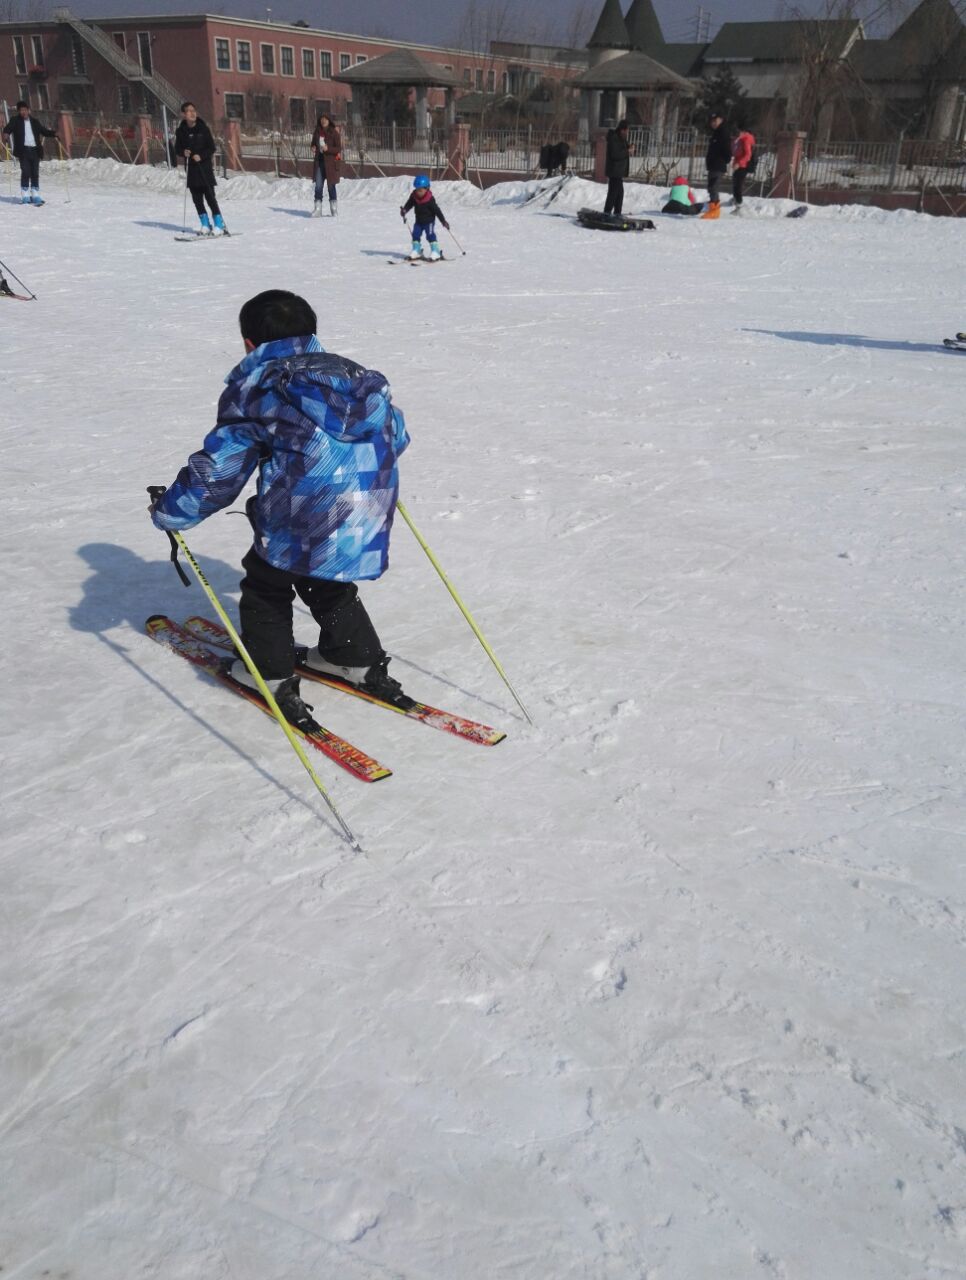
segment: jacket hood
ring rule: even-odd
[[[336,439],[345,442],[366,441],[383,429],[391,407],[387,379],[378,371],[368,370],[348,359],[326,352],[313,334],[265,343],[248,353],[226,378],[226,384],[243,383],[246,396],[256,397],[263,393],[269,393]]]

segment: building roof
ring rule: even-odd
[[[666,66],[680,75],[687,77],[696,77],[700,74],[700,70],[705,52],[708,47],[707,43],[680,43],[664,44],[660,56],[660,61]]]
[[[924,0],[887,40],[865,40],[856,42],[849,54],[849,61],[859,77],[867,82],[902,82],[927,76],[940,80],[966,80],[966,27],[948,0]]]
[[[650,91],[668,90],[694,96],[695,89],[692,83],[669,68],[642,52],[634,51],[617,57],[591,68],[568,82],[581,89],[614,89],[630,91]]]
[[[609,49],[630,49],[631,45],[630,38],[620,5],[619,0],[605,0],[598,22],[587,44],[588,49],[600,48]]]
[[[858,19],[843,20],[804,20],[725,23],[704,53],[705,62],[737,63],[758,62],[798,62],[805,50],[821,47],[829,58],[842,58],[852,42],[862,35],[862,27]]]
[[[647,53],[652,57],[661,58],[665,43],[662,30],[651,0],[634,0],[624,19],[632,48]]]
[[[406,49],[395,49],[388,53],[354,66],[331,77],[337,82],[362,85],[369,84],[416,86],[420,85],[451,88],[462,87],[463,81],[455,73]]]

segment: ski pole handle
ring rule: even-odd
[[[178,559],[178,544],[172,531],[166,531],[171,547],[170,558],[184,586],[189,588],[191,584]],[[166,491],[167,487],[163,485],[159,486],[149,486],[147,488],[151,502],[152,511],[160,498]]]

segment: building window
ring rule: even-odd
[[[340,53],[339,58],[340,71],[345,71],[349,69],[351,65],[351,55],[347,53]]]
[[[255,94],[253,97],[253,112],[255,121],[260,124],[269,125],[272,123],[272,113],[273,99],[271,94]]]
[[[86,69],[84,47],[82,40],[76,33],[71,33],[71,44],[72,68],[74,76],[82,76],[86,75]]]
[[[244,94],[238,93],[224,93],[225,114],[227,119],[231,119],[244,120]]]
[[[332,55],[329,51],[319,50],[319,77],[326,80],[331,79],[332,73]]]
[[[475,87],[477,91],[482,91],[483,87],[483,73],[482,69],[478,68],[475,71]]]
[[[367,56],[361,55],[356,55],[356,65],[362,64],[367,62],[368,60]]]
[[[332,105],[330,98],[323,100],[315,100],[314,105],[316,122],[319,116],[323,114],[328,115],[331,119]]]
[[[33,65],[37,67],[43,68],[45,64],[44,61],[44,53],[42,36],[37,35],[31,36],[31,42]]]
[[[252,73],[252,56],[251,45],[250,41],[236,40],[236,68],[240,72]]]
[[[231,61],[230,40],[223,38],[216,38],[214,43],[215,45],[215,64],[217,69],[221,71],[231,71]]]
[[[126,83],[118,84],[118,106],[122,115],[130,115],[132,111],[132,105],[130,85]]]
[[[114,42],[120,50],[126,54],[126,49],[125,32],[114,32],[112,34]]]
[[[29,105],[33,105],[31,103],[29,88],[30,88],[28,84],[19,84],[18,87],[19,98],[24,101]]]
[[[272,44],[261,44],[261,69],[263,74],[275,74],[275,46]]]
[[[306,124],[306,100],[303,98],[289,98],[289,109],[290,121],[293,128],[300,128],[304,129]]]
[[[502,91],[505,96],[509,91],[509,73],[505,70],[502,75]]]
[[[464,66],[463,73],[463,82],[466,87],[470,87],[472,83],[472,73],[470,68]]]
[[[487,73],[487,92],[491,93],[495,93],[495,71],[490,69]]]
[[[36,87],[37,101],[38,109],[48,111],[50,106],[48,89],[47,85],[43,83],[39,83]]]
[[[140,65],[143,71],[148,74],[152,74],[153,68],[151,42],[152,44],[150,32],[138,32],[137,36],[139,59]]]
[[[17,73],[21,75],[26,75],[26,63],[24,43],[23,37],[19,36],[12,36],[15,61],[15,68]]]
[[[284,76],[294,76],[295,72],[294,67],[294,49],[290,46],[280,46],[280,73]]]
[[[313,49],[303,48],[301,52],[302,56],[302,74],[303,78],[315,80],[315,53]]]

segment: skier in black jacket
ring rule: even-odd
[[[629,175],[629,158],[631,149],[627,140],[628,123],[626,119],[621,119],[615,128],[608,131],[605,170],[605,175],[608,179],[608,188],[604,214],[621,214],[624,194],[623,179]]]
[[[199,115],[194,103],[184,102],[181,107],[182,118],[175,135],[175,150],[177,155],[184,158],[187,170],[186,181],[201,223],[201,234],[209,235],[213,234],[211,222],[205,210],[206,199],[213,217],[215,231],[225,235],[227,231],[214,190],[216,183],[212,162],[215,151],[215,143],[209,127]]]
[[[42,138],[56,138],[56,134],[31,117],[29,104],[22,100],[17,103],[17,114],[5,124],[2,131],[4,135],[12,135],[12,148],[14,156],[21,162],[21,203],[26,204],[31,203],[38,206],[44,203],[39,192],[39,166],[43,156]]]
[[[721,112],[714,112],[710,118],[710,127],[711,131],[706,158],[708,177],[709,207],[703,218],[716,218],[720,216],[720,185],[726,174],[732,158],[732,144],[731,137]]]
[[[438,261],[442,255],[436,236],[435,223],[437,219],[449,230],[449,225],[431,190],[430,179],[425,175],[418,175],[413,181],[413,189],[406,203],[399,209],[404,220],[411,209],[414,213],[414,223],[412,231],[412,248],[409,256],[413,260],[418,260],[422,255],[421,238],[425,235],[429,248],[429,260]]]

